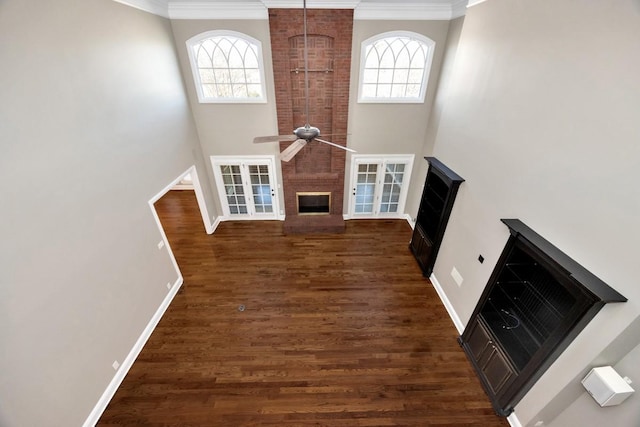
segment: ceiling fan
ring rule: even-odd
[[[303,22],[304,44],[304,60],[305,114],[306,124],[295,129],[291,135],[286,135],[264,136],[254,138],[254,143],[259,143],[283,141],[293,141],[286,149],[281,152],[279,156],[281,160],[287,162],[291,160],[305,145],[313,140],[336,147],[337,148],[351,152],[357,152],[354,150],[343,146],[320,138],[321,134],[320,129],[309,124],[309,91],[308,68],[307,35],[307,17],[306,0],[303,0]]]

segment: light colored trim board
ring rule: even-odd
[[[361,0],[307,0],[307,9],[355,9]],[[264,5],[268,8],[302,8],[304,3],[300,0],[261,0]]]
[[[193,1],[189,2],[164,0],[113,0],[118,2],[153,14],[172,19],[233,19],[256,20],[268,19],[268,8],[302,8],[302,2],[298,0],[282,0],[224,1]],[[439,3],[419,3],[413,0],[377,2],[364,2],[360,0],[309,0],[307,7],[314,9],[353,9],[355,20],[451,20],[464,15],[467,7],[468,2],[470,7],[487,0],[465,0],[451,1],[443,0]]]
[[[185,172],[180,179],[183,179],[185,175],[191,174],[192,179],[192,183],[203,222],[205,229],[208,234],[212,234],[216,227],[209,220],[210,216],[207,209],[202,188],[197,171],[194,164],[190,169]]]
[[[438,294],[441,300],[452,320],[459,334],[461,335],[464,330],[465,326],[452,305],[442,287],[433,272],[429,278],[434,288]]]
[[[167,2],[166,0],[113,0],[119,3],[147,12],[160,16],[167,18],[169,18],[169,14]]]
[[[82,427],[91,427],[95,426],[104,411],[144,346],[168,307],[183,283],[183,278],[181,274],[176,280],[171,289],[149,322],[125,359],[122,363],[96,405],[87,418]]]
[[[403,216],[403,217],[408,223],[412,230],[415,228],[415,221],[413,221],[413,219],[410,214],[406,213]]]
[[[451,20],[463,15],[465,8],[459,6],[459,2],[453,3],[445,1],[439,3],[419,4],[415,2],[406,1],[393,2],[390,1],[382,3],[361,3],[354,9],[354,20]],[[466,6],[466,0],[464,0],[464,6]]]
[[[484,2],[488,0],[469,0],[468,3],[467,7],[472,7]]]
[[[511,427],[523,427],[523,426],[517,417],[514,411],[512,414],[507,417],[507,421],[508,421]]]
[[[205,229],[208,234],[212,234],[215,228],[209,219],[210,217],[206,205],[202,188],[195,165],[192,166],[175,179],[161,191],[152,198],[149,202],[157,221],[166,244],[168,245],[168,242],[165,236],[158,218],[152,205],[156,202],[168,192],[182,181],[187,175],[191,175],[193,187]]]
[[[168,14],[171,19],[234,19],[257,20],[268,19],[268,10],[261,2],[253,2],[221,1],[217,2],[196,1],[192,2],[168,2]]]

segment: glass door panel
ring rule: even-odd
[[[358,167],[355,191],[355,212],[360,214],[365,213],[373,213],[374,209],[375,192],[377,177],[377,164],[360,164]]]
[[[224,186],[224,190],[228,207],[231,214],[247,214],[248,212],[242,179],[240,172],[240,167],[237,165],[221,165],[220,170]]]
[[[398,206],[402,189],[404,174],[405,164],[401,163],[398,164],[388,163],[385,168],[384,182],[382,186],[382,195],[380,205],[380,212],[387,213],[394,213],[398,212]]]
[[[278,205],[274,171],[274,160],[270,157],[247,157],[239,158],[223,156],[211,157],[217,187],[225,216],[235,219],[278,219]]]
[[[414,155],[395,155],[383,156],[353,155],[352,160],[352,190],[350,196],[350,216],[354,218],[402,217],[410,173]]]
[[[254,205],[256,213],[273,213],[273,191],[270,180],[269,169],[267,165],[249,165],[249,171]]]

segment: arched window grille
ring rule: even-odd
[[[264,72],[262,60],[261,42],[247,35],[231,31],[210,31],[197,35],[186,42],[199,101],[203,103],[226,102],[266,102],[264,84]]]
[[[360,74],[359,102],[424,102],[430,69],[436,42],[418,33],[395,31],[377,35],[366,40],[362,44]]]

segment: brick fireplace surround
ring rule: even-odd
[[[353,9],[307,9],[307,37],[309,72],[309,119],[305,115],[303,9],[269,9],[269,16],[279,134],[290,134],[294,129],[307,123],[320,129],[323,138],[346,147],[347,123],[353,18]],[[306,145],[290,162],[282,162],[283,186],[285,210],[284,232],[288,234],[320,232],[343,232],[345,227],[343,216],[344,183],[346,152],[315,140]],[[297,215],[296,192],[331,192],[331,209],[329,215]],[[291,142],[280,142],[280,150],[285,149]]]

